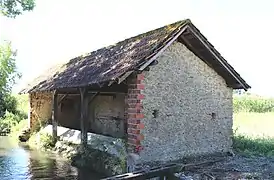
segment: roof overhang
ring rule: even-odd
[[[106,86],[110,86],[114,83],[120,84],[122,82],[132,73],[138,71],[143,71],[149,66],[175,41],[181,42],[192,52],[220,75],[226,82],[228,86],[234,89],[249,89],[250,87],[244,80],[235,70],[220,54],[214,47],[191,22],[190,20],[183,20],[136,36],[119,42],[114,45],[97,50],[83,56],[79,56],[70,60],[68,63],[52,68],[46,73],[38,77],[24,89],[19,93],[27,93],[43,91],[50,91],[58,89],[64,89],[84,87],[92,87],[100,84],[100,87]],[[122,47],[130,47],[125,51]],[[136,46],[127,46],[132,43]],[[127,67],[123,65],[127,63]],[[81,72],[77,70],[81,68]]]
[[[251,88],[239,74],[235,70],[221,55],[214,47],[189,20],[173,39],[168,43],[156,54],[143,64],[140,66],[139,70],[143,70],[153,62],[156,58],[160,56],[165,49],[171,45],[174,41],[178,39],[182,43],[189,49],[197,56],[213,69],[221,76],[225,79],[228,86],[234,89],[242,89],[247,90]]]

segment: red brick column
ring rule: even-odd
[[[128,93],[126,99],[126,111],[125,111],[127,123],[127,138],[128,152],[130,152],[139,153],[143,148],[141,144],[141,142],[144,138],[144,137],[141,133],[141,129],[143,129],[144,125],[141,120],[144,118],[142,101],[144,99],[144,95],[142,94],[142,90],[144,90],[144,86],[143,82],[144,78],[144,73],[139,73],[141,74],[136,74],[132,75],[129,77],[127,82],[128,86]]]

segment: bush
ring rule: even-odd
[[[13,96],[12,96],[9,94],[1,94],[0,92],[0,117],[3,117],[4,116],[6,111],[8,111],[14,114],[18,113],[17,112],[17,99]]]
[[[26,129],[28,126],[28,121],[29,120],[25,119],[23,120],[22,120],[14,126],[11,128],[11,132],[12,134],[17,133],[18,133],[24,129]]]
[[[5,110],[10,112],[14,114],[18,113],[17,112],[17,99],[13,96],[9,94],[8,94],[4,96],[4,105],[6,109]]]
[[[20,121],[27,119],[27,114],[25,110],[26,109],[23,109],[22,105],[26,106],[25,99],[20,99],[16,95],[16,97],[9,94],[0,94],[0,130],[10,130],[15,126],[17,126]],[[18,99],[21,100],[25,100],[23,101],[18,101]],[[25,120],[23,124],[27,122]],[[20,130],[18,129],[17,129],[18,131]],[[15,132],[15,130],[12,131]]]
[[[274,98],[265,98],[257,96],[247,95],[243,95],[241,96],[234,96],[233,99],[233,105],[234,111],[235,113],[240,112],[252,112],[261,113],[270,112],[274,112]]]
[[[31,147],[40,148],[44,149],[45,150],[51,149],[56,144],[54,144],[52,135],[51,135],[47,133],[39,132],[38,132],[31,134],[31,135],[28,141],[28,142]]]
[[[242,135],[238,135],[234,134],[233,139],[233,147],[237,152],[241,152],[245,154],[254,155],[261,155],[274,156],[274,139],[272,138],[253,138]]]
[[[51,135],[47,133],[46,134],[40,133],[40,144],[42,147],[47,149],[50,148],[54,147],[53,139],[52,135]]]
[[[0,119],[0,130],[7,129],[5,128],[10,129],[14,126],[18,124],[21,119],[20,116],[14,114],[7,111],[6,111],[5,115],[1,118]]]

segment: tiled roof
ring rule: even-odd
[[[21,91],[21,93],[40,91],[44,91],[63,88],[83,87],[95,84],[99,84],[113,80],[114,80],[126,72],[132,70],[145,61],[153,54],[156,53],[183,27],[186,21],[178,21],[178,22],[171,24],[125,40],[113,45],[99,49],[88,54],[71,59],[68,63],[54,67],[50,69],[30,83],[26,88]]]
[[[61,89],[83,87],[97,85],[103,85],[115,80],[128,71],[136,70],[143,64],[156,54],[172,40],[178,33],[182,33],[181,29],[187,26],[192,27],[190,26],[196,27],[188,20],[183,20],[148,32],[122,41],[114,45],[108,46],[79,57],[72,59],[67,63],[56,66],[50,69],[40,76],[38,77],[19,93],[25,93],[41,91],[48,91],[56,89]],[[212,62],[213,69],[219,70],[221,75],[230,83],[233,88],[242,88],[246,89],[250,87],[229,64],[225,61],[226,65],[218,64]],[[193,52],[201,49],[201,46],[195,48],[195,43],[193,43],[192,49],[190,48]],[[205,47],[202,47],[202,51],[198,55],[205,51]],[[194,42],[193,38],[190,38],[190,43]],[[201,57],[201,59],[208,58],[208,56]],[[218,57],[221,54],[217,53]],[[238,76],[235,79],[234,75]],[[205,39],[207,43],[211,44]],[[231,70],[227,69],[228,66]],[[209,48],[213,48],[215,50],[213,46]]]

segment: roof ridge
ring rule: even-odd
[[[40,91],[50,91],[56,89],[68,88],[89,87],[97,85],[103,85],[118,78],[126,72],[138,69],[143,64],[150,61],[153,56],[165,49],[167,45],[172,43],[171,40],[177,38],[185,28],[191,28],[192,24],[195,27],[191,22],[190,19],[184,19],[146,32],[123,40],[116,43],[76,57],[64,63],[60,63],[60,67],[50,68],[48,71],[36,78],[23,89],[20,93],[28,93]],[[190,34],[189,40],[193,40],[193,44],[197,43],[193,39],[193,34],[187,32],[184,36],[186,38]],[[232,79],[233,87],[236,88],[240,87],[234,78]],[[225,74],[218,71],[222,77],[226,80],[231,77]],[[226,69],[228,65],[222,65],[225,66],[225,71],[230,71]],[[214,68],[216,72],[220,66]],[[207,54],[203,56],[208,59]],[[202,42],[207,40],[198,40]],[[201,48],[198,44],[196,47]],[[199,56],[202,60],[204,58]],[[231,73],[235,74],[237,73],[233,72]],[[209,52],[212,53],[216,52]]]
[[[88,56],[91,55],[91,54],[103,49],[109,49],[118,45],[121,43],[126,42],[124,41],[132,40],[140,36],[143,36],[154,32],[169,26],[172,26],[178,23],[179,24],[180,22],[180,26],[184,24],[190,23],[191,22],[190,19],[185,19],[187,20],[179,20],[173,23],[167,24],[169,25],[164,25],[158,28],[154,29],[152,29],[144,33],[141,33],[131,37],[129,37],[123,40],[121,40],[113,44],[108,45],[90,52],[88,53],[77,56],[69,60],[67,63],[71,60],[73,60],[77,58],[83,58]],[[178,26],[177,29],[179,26],[178,24]],[[66,64],[65,62],[64,64]]]

